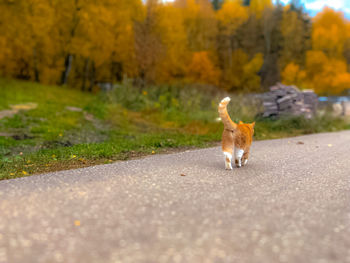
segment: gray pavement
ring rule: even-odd
[[[167,155],[155,155],[142,159],[4,181],[0,181],[0,262],[28,263],[35,262],[198,262],[319,262],[350,262],[350,131],[313,135],[287,139],[254,142],[247,167],[230,171],[224,170],[224,160],[219,147]]]

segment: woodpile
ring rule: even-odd
[[[350,116],[350,101],[342,101],[341,105],[342,107],[342,116]]]
[[[289,86],[279,83],[274,86],[270,87],[270,91],[264,94],[263,98],[264,112],[263,116],[266,117],[276,116],[276,117],[289,115],[296,116],[302,115],[308,118],[312,118],[316,112],[316,110],[318,99],[317,95],[313,91],[309,90],[305,91],[300,91],[297,87],[293,86]]]

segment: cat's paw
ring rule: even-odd
[[[242,166],[241,161],[240,161],[236,159],[235,162],[235,164],[237,168],[241,168]]]
[[[225,164],[225,169],[228,170],[232,170],[233,169],[231,164]]]

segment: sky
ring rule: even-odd
[[[325,6],[328,6],[336,10],[344,12],[349,19],[350,15],[350,0],[301,0],[301,1],[304,5],[306,10],[313,16],[314,15],[318,12],[322,10]],[[280,0],[281,2],[285,4],[289,2],[289,0]]]

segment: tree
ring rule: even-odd
[[[212,3],[214,10],[219,10],[221,7],[224,1],[222,0],[212,0]]]
[[[316,17],[314,18],[312,34],[312,46],[313,50],[318,50],[322,51],[326,54],[331,57],[335,57],[339,58],[343,56],[344,47],[346,42],[347,36],[346,32],[347,28],[347,23],[342,12],[338,12],[330,8],[325,7],[322,12],[318,13]]]
[[[306,72],[300,69],[299,65],[294,63],[295,62],[290,62],[284,69],[282,73],[282,80],[284,84],[289,85],[296,85],[299,87],[303,87],[304,84],[303,84],[306,78]]]
[[[214,11],[212,5],[209,0],[176,0],[174,4],[176,7],[183,8],[184,25],[187,31],[187,35],[188,49],[193,52],[209,50],[212,51],[215,49],[215,37],[217,33],[216,19]]]
[[[138,73],[139,78],[142,80],[142,84],[145,82],[155,82],[157,77],[156,76],[156,66],[159,62],[161,57],[164,53],[164,46],[161,41],[161,37],[158,33],[158,28],[160,16],[159,9],[159,5],[157,0],[147,0],[145,8],[145,16],[143,20],[135,24],[135,32],[136,56],[138,67],[139,72]]]
[[[289,63],[293,62],[299,65],[304,65],[305,61],[305,53],[310,47],[309,35],[310,35],[309,29],[307,25],[302,19],[300,15],[297,11],[293,11],[289,8],[284,10],[281,24],[281,31],[283,39],[282,42],[282,47],[280,55],[280,64],[281,68],[285,68]]]
[[[225,72],[226,68],[233,66],[232,65],[232,61],[231,59],[233,50],[238,48],[238,40],[236,36],[237,30],[241,25],[247,21],[248,17],[248,9],[240,4],[240,1],[226,1],[221,8],[217,13],[218,26],[219,30],[217,38],[217,47],[218,53],[221,63],[221,67]]]
[[[322,94],[330,95],[331,94],[340,94],[344,91],[350,87],[350,75],[347,71],[347,65],[344,59],[329,58],[323,51],[308,51],[306,59],[306,74],[307,78],[306,82],[308,87],[314,89],[317,93]]]
[[[272,9],[273,7],[272,1],[270,0],[250,0],[249,4],[252,14],[256,16],[257,18],[261,18],[263,14],[266,9]]]
[[[187,48],[188,46],[188,41],[186,31],[184,24],[183,10],[171,4],[167,4],[159,6],[159,14],[157,34],[159,35],[164,51],[161,56],[159,62],[156,66],[157,76],[157,80],[163,82],[170,82],[177,79],[182,78],[186,75],[186,68],[190,61],[190,53]]]
[[[274,84],[280,80],[280,70],[278,61],[280,52],[281,46],[282,37],[280,29],[280,24],[282,20],[282,14],[283,10],[281,5],[277,5],[275,9],[269,8],[269,2],[267,1],[261,18],[263,31],[263,36],[265,44],[264,57],[264,63],[260,72],[263,87],[266,88]]]
[[[251,60],[249,57],[242,49],[236,49],[233,53],[231,57],[232,61],[232,66],[229,68],[227,70],[223,76],[222,82],[222,86],[227,90],[232,91],[258,91],[260,88],[261,79],[258,73],[260,71],[263,64],[263,56],[261,53],[257,53]]]
[[[217,85],[219,84],[219,81],[220,73],[218,69],[216,69],[209,57],[209,56],[208,52],[203,51],[201,52],[195,52],[193,53],[192,60],[188,68],[189,74],[190,79],[194,82]]]

